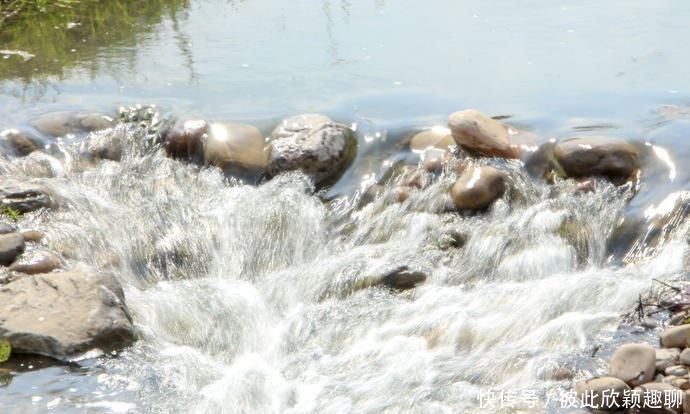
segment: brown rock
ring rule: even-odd
[[[417,133],[412,138],[410,142],[410,150],[417,152],[421,152],[431,148],[447,151],[450,151],[456,144],[451,134],[450,130],[440,127],[434,127],[434,128]]]
[[[209,134],[204,149],[204,158],[207,163],[217,166],[227,173],[248,174],[258,174],[264,172],[266,165],[266,155],[264,151],[264,139],[261,133],[256,127],[246,124],[227,124],[215,123],[210,126]]]
[[[190,160],[196,160],[201,159],[203,152],[202,141],[208,132],[209,128],[208,124],[205,120],[185,118],[181,118],[176,120],[171,124],[166,127],[162,134],[164,138],[166,152],[171,157]]]
[[[26,135],[15,129],[8,129],[0,132],[0,137],[12,150],[17,156],[25,156],[38,149],[37,143]]]
[[[506,190],[506,184],[507,178],[505,174],[498,169],[488,166],[480,166],[466,169],[457,180],[451,189],[451,196],[457,209],[479,210],[487,208],[496,200],[501,197]]]
[[[20,256],[9,266],[9,270],[27,274],[31,274],[48,273],[62,266],[62,261],[59,256],[49,250],[36,249],[34,250],[27,251]]]
[[[44,236],[43,232],[37,231],[27,231],[19,233],[23,236],[25,242],[38,242],[42,240]]]
[[[630,179],[638,165],[638,156],[636,148],[631,144],[624,140],[616,138],[594,137],[586,137],[584,138],[572,138],[559,143],[555,147],[554,152],[556,159],[568,176],[573,177],[603,176],[612,179]]]
[[[518,158],[520,152],[518,148],[510,145],[508,138],[509,134],[505,125],[499,121],[492,119],[474,109],[470,109],[452,113],[448,119],[448,124],[455,142],[464,149],[488,156],[492,156],[508,158]]]
[[[6,234],[0,235],[0,264],[5,266],[10,264],[25,250],[25,243],[21,234],[15,233]]]
[[[611,357],[609,375],[621,379],[632,387],[652,381],[655,373],[655,364],[656,356],[654,348],[648,344],[636,343],[622,345],[618,348]]]

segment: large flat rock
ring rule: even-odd
[[[114,277],[108,274],[86,271],[67,271],[64,272],[27,276],[0,287],[0,338],[8,338],[14,352],[44,355],[63,360],[75,359],[89,351],[98,350],[105,352],[115,350],[131,343],[136,339],[131,317],[125,305],[123,292],[120,284]]]

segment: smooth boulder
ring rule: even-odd
[[[316,185],[323,185],[335,181],[343,172],[355,155],[357,144],[357,140],[352,130],[344,124],[338,123],[322,115],[314,114],[304,114],[285,119],[273,131],[266,149],[267,155],[267,171],[270,176],[274,176],[284,171],[301,170],[313,178]]]
[[[618,348],[611,357],[609,375],[620,379],[624,381],[629,385],[633,387],[652,381],[654,379],[656,355],[654,348],[648,344],[636,343],[622,345]]]
[[[486,166],[474,166],[466,169],[455,182],[451,189],[451,197],[456,208],[464,210],[481,210],[490,206],[493,202],[502,197],[507,188],[507,175],[494,167]]]
[[[448,119],[448,124],[453,138],[460,147],[466,150],[492,157],[514,158],[518,158],[520,153],[519,148],[510,144],[509,139],[509,134],[507,126],[501,122],[491,118],[474,109],[459,111],[451,114]]]
[[[581,138],[572,138],[558,143],[554,149],[554,154],[559,164],[567,175],[573,178],[595,176],[603,176],[613,180],[631,178],[638,165],[638,154],[636,148],[628,142],[618,138],[596,137],[585,137]]]
[[[684,348],[688,346],[688,342],[690,339],[690,324],[683,324],[685,325],[673,326],[668,328],[663,331],[661,335],[661,343],[662,347],[667,348]]]
[[[589,408],[593,408],[603,410],[614,410],[623,407],[623,398],[624,392],[632,390],[625,382],[618,378],[612,377],[602,377],[600,378],[595,378],[579,382],[575,384],[575,390],[583,405]]]
[[[204,157],[206,162],[220,168],[226,173],[255,175],[264,172],[266,165],[266,155],[264,151],[264,139],[259,129],[252,125],[246,124],[230,124],[214,123],[210,125],[208,137],[204,147]]]
[[[119,349],[132,343],[136,337],[131,317],[125,305],[122,287],[112,275],[82,270],[26,276],[0,287],[0,338],[9,339],[13,352],[44,355],[58,359],[67,360],[77,358],[89,351],[107,352]]]
[[[441,150],[450,151],[456,144],[451,134],[451,131],[446,128],[438,127],[433,127],[433,128],[419,132],[412,137],[409,145],[411,150],[417,152],[422,152],[430,148],[433,148]]]

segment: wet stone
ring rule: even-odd
[[[8,234],[0,235],[0,265],[6,266],[12,263],[25,249],[25,244],[24,239],[21,234],[15,233],[10,233]]]
[[[623,406],[623,398],[624,392],[629,391],[630,387],[623,381],[614,377],[602,377],[600,378],[595,378],[579,382],[575,384],[575,390],[584,405],[585,403],[588,408],[595,408],[612,411]],[[605,398],[604,394],[608,394],[608,397],[616,397],[614,398]]]
[[[0,138],[6,145],[10,147],[16,156],[25,156],[38,149],[38,145],[30,137],[16,129],[11,129],[0,132]]]
[[[209,129],[208,123],[204,120],[200,119],[180,118],[171,122],[162,129],[161,136],[163,137],[165,150],[168,155],[174,158],[189,160],[200,160],[203,156],[203,141],[207,136]]]
[[[25,242],[37,242],[41,241],[44,238],[45,234],[39,231],[26,231],[20,233],[23,237]]]
[[[9,270],[27,274],[32,274],[47,273],[59,268],[62,266],[62,261],[58,255],[48,250],[38,249],[27,251],[20,256],[9,266]]]
[[[497,169],[489,166],[481,166],[477,167],[469,168],[462,173],[451,189],[451,196],[456,208],[464,210],[480,210],[485,209],[502,196],[506,190],[507,186],[506,183],[507,179],[506,174]]]
[[[23,188],[12,185],[0,187],[0,197],[1,205],[0,207],[12,209],[21,213],[25,213],[48,207],[49,202],[48,198],[40,189],[28,187]]]
[[[300,170],[312,177],[316,185],[326,185],[336,180],[344,171],[356,154],[357,140],[352,130],[345,125],[335,122],[324,116],[316,114],[305,114],[284,119],[272,132],[267,148],[267,171],[270,176],[274,176],[282,172],[294,170]]]
[[[572,138],[559,143],[555,146],[554,153],[557,161],[569,177],[603,176],[612,179],[628,179],[632,177],[633,173],[638,166],[638,156],[636,148],[631,144],[624,140],[616,138],[598,137],[586,137],[584,138]]]
[[[469,109],[452,113],[448,119],[448,126],[456,143],[462,148],[469,151],[492,157],[515,158],[519,157],[519,149],[510,145],[508,137],[509,135],[507,126],[501,122],[488,117],[477,110]]]
[[[210,125],[210,131],[204,147],[204,157],[206,163],[219,167],[226,173],[256,177],[264,172],[266,165],[266,155],[264,151],[264,139],[259,129],[252,125],[246,124],[227,124],[215,123]]]
[[[411,289],[426,281],[427,277],[425,273],[418,271],[411,271],[407,266],[403,266],[383,276],[382,281],[384,285],[391,288],[404,290]]]

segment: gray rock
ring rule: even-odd
[[[621,345],[611,357],[609,375],[621,379],[632,387],[652,381],[654,377],[656,356],[654,348],[647,344],[635,343]]]
[[[555,146],[554,155],[566,174],[570,177],[604,176],[610,179],[630,179],[638,165],[638,154],[636,148],[631,144],[624,140],[616,138],[594,137],[586,137],[584,138],[572,138],[559,143]]]
[[[23,236],[18,233],[10,233],[6,234],[0,235],[0,265],[6,266],[12,263],[25,249],[25,244]]]
[[[688,369],[685,367],[681,365],[673,365],[668,367],[664,370],[664,375],[669,376],[682,377],[688,373]]]
[[[196,161],[203,157],[203,140],[206,139],[209,129],[207,121],[199,119],[181,118],[168,124],[161,133],[164,139],[164,144],[166,152],[170,157]]]
[[[16,226],[14,226],[10,224],[2,222],[0,222],[0,234],[3,234],[12,233],[16,231]]]
[[[623,381],[614,377],[601,377],[579,382],[575,384],[575,390],[584,405],[590,408],[594,408],[613,411],[623,406],[623,395],[626,390],[630,391],[630,387]]]
[[[46,135],[58,137],[81,131],[94,131],[106,129],[115,125],[116,121],[111,117],[107,115],[99,113],[81,113],[65,111],[53,112],[43,114],[31,121],[31,123],[37,130]]]
[[[127,139],[126,135],[127,131],[127,127],[123,125],[122,126],[90,133],[88,137],[82,142],[81,149],[82,153],[87,155],[97,160],[103,159],[116,161],[120,161],[122,157],[124,144]]]
[[[680,348],[660,348],[655,350],[655,367],[656,371],[663,372],[670,366],[678,364],[680,352]]]
[[[335,122],[324,116],[315,114],[306,114],[285,119],[272,133],[267,148],[267,171],[270,176],[274,176],[284,171],[301,170],[312,177],[316,185],[323,185],[335,181],[344,171],[356,154],[357,142],[353,131],[345,125]]]
[[[478,111],[473,109],[469,109],[452,113],[448,119],[448,126],[456,143],[463,149],[485,155],[494,157],[515,158],[519,158],[520,150],[515,146],[511,146],[508,139],[508,129],[506,125],[499,121],[490,118]]]
[[[680,353],[679,360],[682,364],[689,366],[690,366],[690,348],[686,348]]]
[[[507,178],[505,174],[498,169],[488,166],[480,166],[466,169],[457,180],[451,189],[451,197],[457,209],[478,210],[485,209],[502,196],[506,190],[506,184]]]
[[[690,324],[686,324],[682,325],[670,327],[664,330],[661,335],[661,343],[662,347],[667,348],[684,348],[688,345],[688,341],[690,338]]]
[[[215,123],[210,125],[210,131],[204,147],[204,157],[206,162],[221,168],[225,173],[255,176],[263,173],[266,167],[266,154],[264,150],[264,139],[258,128],[248,124],[227,124]]]
[[[98,131],[103,130],[114,127],[117,122],[114,118],[108,115],[100,113],[87,113],[85,114],[79,114],[77,117],[79,126],[82,130],[87,131]]]
[[[87,352],[98,350],[104,352],[118,349],[132,343],[136,339],[131,317],[125,305],[123,291],[118,281],[110,275],[86,271],[64,272],[27,276],[0,287],[0,337],[9,339],[13,352],[44,355],[63,360],[75,359]]]
[[[48,207],[49,203],[49,199],[41,188],[12,181],[6,181],[0,184],[0,208],[5,209],[9,208],[21,213],[25,213]]]
[[[27,274],[31,274],[48,273],[62,266],[62,259],[56,254],[48,250],[38,249],[34,249],[25,252],[20,256],[9,266],[9,270]]]

